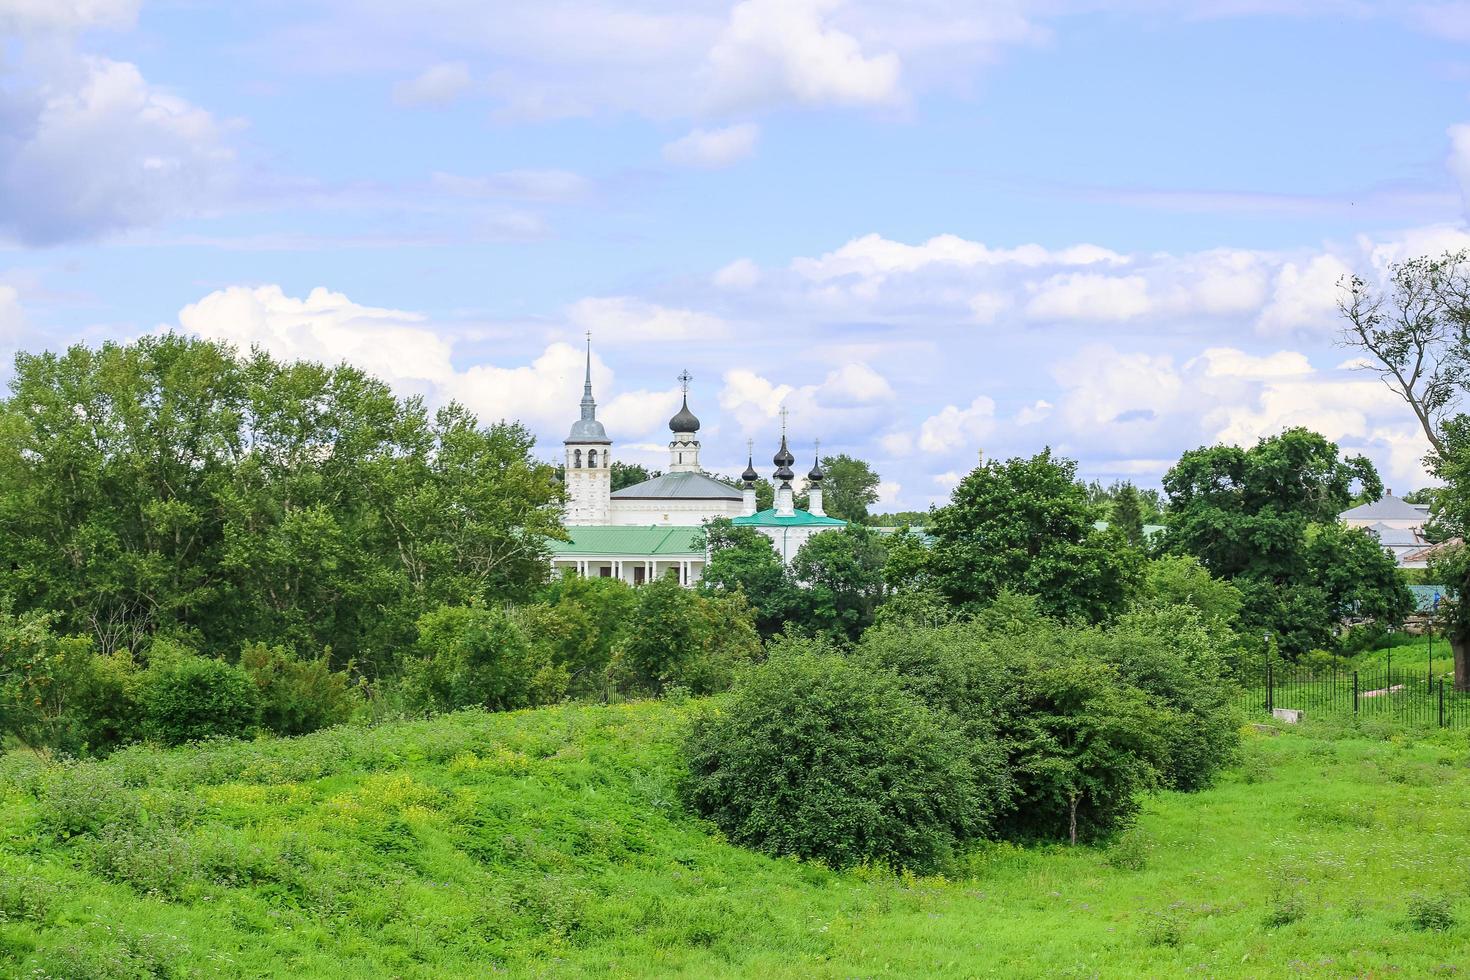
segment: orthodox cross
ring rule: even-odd
[[[693,379],[692,375],[685,369],[678,377],[683,392],[686,397],[689,390],[690,383]]]
[[[789,413],[787,407],[783,404],[779,412],[781,419],[783,437],[785,436],[787,428],[787,420]]]

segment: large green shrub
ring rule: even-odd
[[[927,869],[943,862],[958,842],[987,833],[1000,772],[976,769],[976,755],[962,738],[886,674],[872,672],[832,654],[781,651],[746,675],[724,704],[696,722],[686,746],[689,773],[684,794],[695,811],[714,822],[732,841],[773,854],[815,859],[837,868],[868,862]]]
[[[420,617],[418,653],[405,664],[404,693],[410,705],[418,710],[441,711],[477,706],[493,710],[506,710],[554,702],[564,696],[569,678],[566,669],[553,664],[546,644],[534,643],[514,612],[499,608],[444,606]]]
[[[240,737],[251,733],[257,725],[259,714],[259,695],[248,674],[241,668],[219,660],[188,654],[172,653],[155,661],[140,677],[138,696],[143,715],[142,731],[146,737],[171,745],[213,737]]]
[[[749,606],[742,595],[701,595],[670,580],[658,580],[636,590],[637,600],[611,668],[619,687],[630,693],[660,693],[670,686],[681,686],[698,695],[726,690],[733,681],[737,668],[753,659],[761,649]]]
[[[133,736],[137,720],[129,685],[130,662],[126,657],[99,659],[87,637],[58,635],[51,613],[31,612],[15,615],[7,610],[0,613],[0,734],[8,734],[34,749],[71,754],[111,747]]]
[[[361,694],[346,671],[331,671],[328,652],[318,659],[305,660],[298,658],[292,649],[280,646],[269,647],[261,642],[244,646],[239,663],[249,676],[259,695],[260,721],[265,728],[279,735],[299,735],[349,720],[361,702]]]

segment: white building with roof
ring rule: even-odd
[[[1423,568],[1427,566],[1426,550],[1431,546],[1422,531],[1429,517],[1429,506],[1413,504],[1393,495],[1390,489],[1380,499],[1351,508],[1340,515],[1340,520],[1347,526],[1367,530],[1378,538],[1379,542],[1402,568]]]
[[[773,507],[757,513],[753,460],[749,460],[740,489],[705,473],[700,465],[699,419],[688,409],[689,374],[680,375],[685,397],[679,411],[670,420],[670,461],[667,473],[616,491],[611,491],[612,443],[597,415],[590,376],[590,344],[579,419],[574,422],[564,443],[567,502],[565,525],[571,540],[551,542],[553,574],[571,571],[584,576],[617,577],[634,584],[669,576],[688,586],[700,581],[707,557],[702,526],[718,517],[753,527],[770,538],[784,561],[790,562],[802,544],[814,534],[847,524],[822,512],[822,471],[818,462],[808,476],[810,510],[797,510],[793,505],[794,458],[787,447],[784,420],[781,444],[775,458],[776,499]]]

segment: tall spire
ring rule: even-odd
[[[573,426],[566,442],[571,443],[604,443],[609,442],[602,424],[596,420],[596,404],[592,391],[590,351],[590,329],[586,335],[587,341],[586,365],[584,383],[584,391],[580,405],[580,418]]]
[[[586,367],[583,397],[581,403],[582,420],[591,420],[595,418],[595,402],[592,391],[590,353],[590,329],[586,334]]]

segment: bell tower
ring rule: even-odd
[[[567,501],[566,524],[571,525],[596,525],[610,523],[611,443],[603,426],[596,418],[596,407],[590,375],[590,330],[587,335],[586,369],[580,417],[572,426],[568,438],[564,440],[565,456],[564,466]]]

